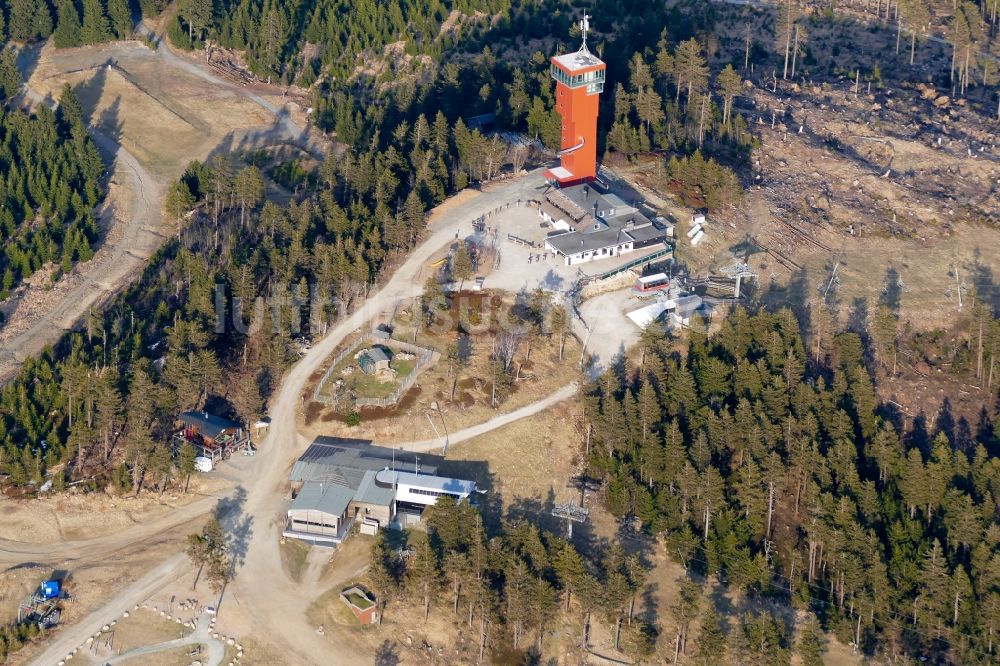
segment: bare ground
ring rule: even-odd
[[[0,499],[0,539],[22,543],[47,544],[65,541],[76,541],[110,535],[154,520],[187,505],[228,488],[230,484],[219,477],[195,476],[191,481],[188,494],[172,493],[159,496],[155,493],[145,493],[137,497],[113,497],[105,493],[82,494],[68,493],[31,500]]]
[[[974,285],[976,263],[994,272],[1000,265],[992,249],[1000,244],[1000,154],[974,113],[962,107],[937,108],[915,89],[895,88],[855,96],[850,80],[818,87],[780,86],[777,94],[757,87],[750,92],[756,106],[748,113],[763,143],[753,154],[752,184],[740,207],[710,216],[705,242],[695,248],[681,235],[677,255],[695,274],[706,275],[747,257],[746,242],[752,242],[749,266],[758,273],[758,292],[774,291],[773,300],[799,308],[820,301],[837,268],[826,302],[838,309],[843,322],[862,304],[872,309],[884,293],[888,270],[896,271],[901,289],[899,306],[903,321],[924,330],[947,325],[957,312],[959,283],[967,293]],[[629,170],[649,191],[667,192],[662,166],[655,162]],[[785,289],[793,279],[808,288]],[[772,110],[777,120],[771,127]]]

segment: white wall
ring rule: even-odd
[[[424,490],[434,492],[440,492],[435,489],[422,487],[404,483],[398,483],[397,488],[396,501],[429,506],[435,504],[437,500],[437,495],[432,495],[421,493],[415,491]],[[461,499],[465,499],[469,496],[465,493],[456,492],[452,493],[459,495]]]
[[[605,259],[629,253],[634,249],[631,242],[629,242],[613,248],[609,248],[609,253],[601,254],[601,249],[585,253],[579,253],[567,256],[564,261],[568,265],[575,265],[601,259]],[[546,249],[559,254],[557,250],[546,241]]]

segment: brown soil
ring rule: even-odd
[[[0,539],[29,543],[50,543],[79,540],[108,535],[154,519],[187,504],[201,499],[228,486],[229,482],[219,477],[195,474],[190,481],[188,494],[177,493],[160,496],[155,492],[144,493],[137,498],[129,497],[114,498],[104,493],[70,493],[29,500],[0,499],[0,514],[4,515],[0,523]]]
[[[344,423],[344,414],[311,401],[306,404],[302,432],[311,438],[320,435],[368,438],[381,442],[422,440],[443,436],[444,427],[451,432],[486,421],[500,412],[511,411],[530,403],[575,380],[579,373],[572,360],[579,357],[579,345],[573,337],[567,338],[563,362],[558,360],[558,341],[553,338],[536,338],[532,344],[530,358],[526,359],[527,345],[522,345],[515,361],[521,368],[520,379],[513,385],[509,396],[495,409],[491,407],[492,391],[489,362],[492,345],[492,336],[485,326],[468,337],[471,347],[468,363],[460,368],[455,389],[455,401],[451,401],[453,377],[444,358],[421,373],[413,388],[393,407],[365,407],[360,410],[361,424],[351,428]],[[420,328],[414,340],[413,329],[415,304],[398,311],[392,321],[394,337],[445,353],[448,344],[455,340],[454,331],[434,332]],[[469,292],[469,298],[482,299],[485,294]],[[426,415],[433,415],[433,428]],[[306,392],[307,397],[313,395],[311,386]],[[432,406],[437,402],[441,415]]]

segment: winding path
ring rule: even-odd
[[[95,128],[90,128],[91,135],[100,152],[113,163],[118,181],[128,192],[131,206],[123,218],[121,233],[113,240],[106,240],[92,260],[74,269],[83,273],[83,279],[63,294],[55,305],[39,315],[16,312],[14,317],[34,317],[30,324],[4,343],[0,356],[0,384],[10,379],[27,358],[37,355],[46,345],[54,343],[92,307],[100,304],[134,278],[163,240],[161,205],[163,186],[140,163],[135,157],[110,137]],[[52,101],[25,86],[21,87],[25,97],[35,103],[55,105]],[[116,203],[109,199],[104,205],[107,215]]]
[[[195,629],[192,633],[185,637],[133,649],[104,661],[104,666],[112,666],[135,658],[149,655],[185,646],[206,645],[208,654],[198,659],[206,666],[220,666],[225,658],[225,647],[223,643],[211,635],[210,615],[202,614],[199,618]]]
[[[449,446],[477,437],[514,422],[534,415],[549,408],[558,403],[571,398],[577,393],[579,387],[577,383],[573,382],[534,402],[508,413],[498,415],[483,423],[459,430],[449,435],[447,439]],[[442,447],[442,438],[390,444],[380,444],[410,451],[425,452],[433,451]]]
[[[0,385],[13,378],[26,359],[38,355],[45,346],[56,342],[66,331],[71,329],[89,309],[107,301],[137,276],[150,256],[159,248],[167,232],[163,221],[162,203],[167,183],[153,176],[136,157],[111,137],[91,125],[89,131],[104,158],[113,163],[117,181],[128,194],[129,209],[118,213],[122,220],[112,239],[106,239],[91,261],[78,265],[75,270],[82,278],[70,288],[57,284],[55,289],[64,291],[56,303],[40,314],[15,311],[7,326],[19,326],[8,340],[0,328]],[[155,52],[136,42],[123,42],[71,50],[68,57],[59,53],[59,67],[64,73],[99,67],[112,60],[122,66],[134,61],[158,60],[164,68],[179,69],[249,100],[275,117],[275,125],[264,131],[263,138],[277,142],[286,141],[322,159],[323,151],[311,138],[308,129],[299,127],[286,111],[246,88],[222,79],[207,71],[196,62],[175,54],[161,39]],[[32,89],[25,83],[22,87],[22,97],[34,104],[56,105],[53,100]],[[30,56],[18,60],[23,75],[30,74]],[[122,203],[109,196],[104,204],[105,212]]]
[[[311,376],[324,365],[329,355],[349,336],[381,313],[392,310],[399,302],[418,296],[422,292],[424,266],[462,230],[468,231],[472,220],[514,199],[529,199],[538,184],[538,171],[453,205],[431,226],[427,238],[415,248],[396,272],[357,310],[336,323],[286,375],[273,398],[270,411],[272,425],[242,483],[247,492],[238,521],[247,526],[244,560],[219,607],[220,617],[241,627],[237,634],[266,635],[281,647],[287,663],[371,664],[372,655],[363,653],[357,644],[331,626],[324,636],[317,635],[305,616],[310,602],[327,591],[320,586],[311,588],[304,597],[302,588],[289,578],[283,567],[278,547],[287,504],[287,473],[303,446],[296,432],[302,394]],[[184,554],[176,554],[115,596],[112,600],[75,625],[61,628],[53,644],[32,663],[47,665],[58,661],[108,620],[156,592],[191,568]],[[451,442],[472,438],[538,412],[573,395],[577,387],[571,384],[535,403],[453,434]],[[136,540],[134,529],[104,544],[78,544],[81,553]],[[60,544],[30,550],[60,553]],[[440,442],[413,442],[411,446],[435,448]],[[163,523],[152,523],[142,530],[154,534]]]

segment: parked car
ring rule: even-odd
[[[207,457],[200,456],[195,458],[195,469],[200,472],[207,473],[212,471],[214,467],[213,463],[211,459]]]

